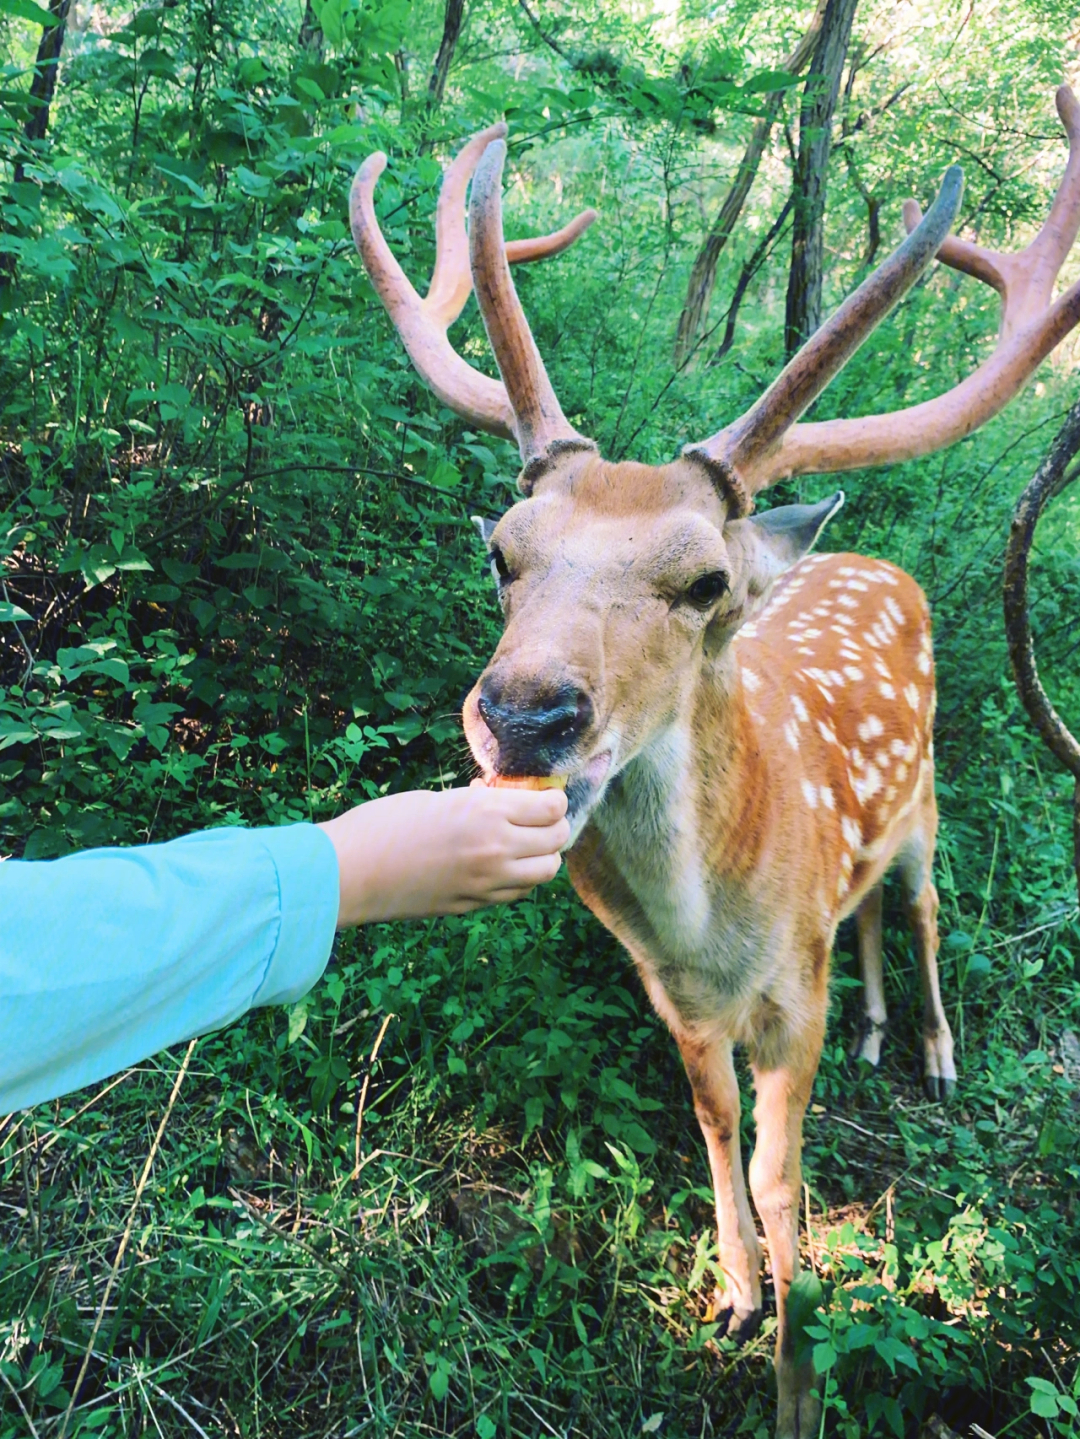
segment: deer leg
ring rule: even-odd
[[[824,997],[819,1010],[799,1033],[789,1036],[778,1059],[768,1052],[776,1047],[765,1040],[752,1056],[757,1098],[755,1109],[757,1140],[749,1168],[750,1188],[766,1233],[777,1304],[778,1326],[774,1361],[778,1388],[777,1439],[817,1439],[821,1410],[811,1359],[795,1359],[795,1337],[787,1320],[787,1296],[799,1266],[798,1229],[801,1195],[801,1158],[802,1124],[818,1064],[824,1032]]]
[[[941,999],[937,961],[939,942],[937,922],[938,896],[931,877],[931,866],[936,828],[936,807],[930,804],[924,824],[900,857],[901,871],[909,897],[909,911],[919,972],[923,1003],[924,1085],[928,1097],[936,1101],[946,1099],[955,1088],[957,1075],[954,1059],[953,1038]]]
[[[875,1067],[879,1064],[882,1041],[887,1023],[883,981],[882,908],[883,886],[879,881],[866,895],[856,911],[859,957],[863,986],[863,1015],[852,1050],[852,1057],[864,1060]]]
[[[676,1038],[693,1093],[695,1110],[706,1145],[715,1195],[719,1260],[724,1278],[724,1292],[716,1297],[720,1309],[728,1314],[727,1333],[744,1341],[753,1335],[761,1320],[760,1247],[745,1188],[739,1137],[740,1097],[732,1060],[731,1041]]]

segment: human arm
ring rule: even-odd
[[[329,958],[335,927],[377,920],[456,912],[517,897],[556,872],[569,829],[561,818],[565,797],[473,789],[399,794],[363,805],[324,825],[206,831],[164,844],[86,852],[54,861],[0,862],[0,1115],[101,1079],[178,1041],[220,1028],[253,1007],[296,1000],[318,980]]]
[[[338,877],[335,851],[315,825],[299,825],[268,829],[221,828],[162,844],[86,852],[51,861],[0,863],[0,1115],[99,1080],[174,1043],[224,1026],[254,1006],[295,1001],[317,981],[329,958],[338,910]]]

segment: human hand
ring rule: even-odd
[[[478,907],[520,898],[537,884],[552,880],[560,867],[559,849],[569,841],[565,793],[556,789],[537,792],[476,786],[442,791],[410,791],[371,801],[319,826],[331,840],[338,857],[340,889],[338,928],[375,921],[465,912]]]

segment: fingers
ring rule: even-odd
[[[517,861],[512,867],[503,884],[489,891],[482,903],[501,903],[512,902],[525,896],[538,885],[548,883],[555,878],[561,867],[561,857],[557,854],[547,854]]]
[[[551,855],[568,844],[570,837],[570,825],[564,817],[544,827],[533,825],[526,826],[514,825],[508,826],[507,845],[512,858],[522,860],[537,856]]]
[[[494,800],[494,807],[513,824],[524,827],[552,825],[566,814],[567,798],[564,790],[552,789],[538,791],[495,788],[486,791]]]

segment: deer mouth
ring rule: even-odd
[[[571,773],[568,779],[566,789],[568,805],[566,817],[571,827],[570,845],[575,842],[589,815],[598,801],[605,782],[611,770],[612,750],[605,750],[594,756],[581,768]]]
[[[597,803],[612,767],[612,752],[609,748],[595,755],[577,769],[569,771],[565,776],[565,792],[567,796],[567,809],[566,816],[571,828],[571,836],[566,849],[575,842]],[[498,786],[501,775],[497,769],[489,769],[485,767],[484,782],[489,785]]]

